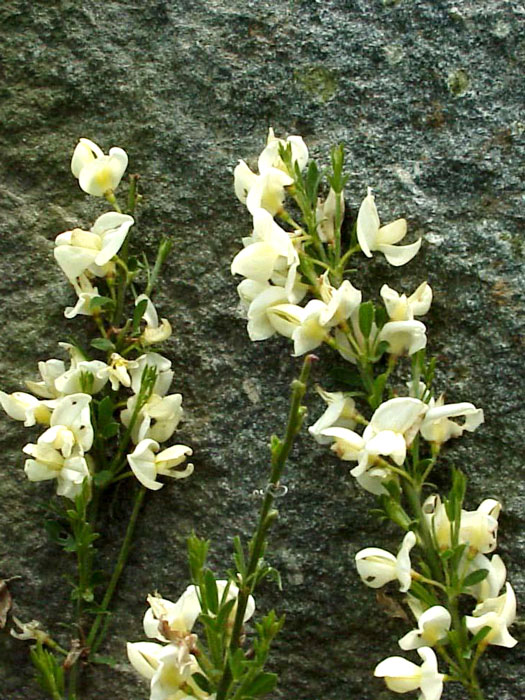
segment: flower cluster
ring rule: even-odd
[[[121,457],[118,445],[126,447],[130,439],[135,446],[127,455],[127,462],[138,480],[149,489],[160,489],[159,474],[180,478],[190,475],[193,468],[191,464],[182,470],[176,469],[192,451],[186,445],[174,445],[159,452],[160,445],[171,438],[182,416],[182,398],[180,394],[168,394],[173,375],[170,360],[151,350],[151,346],[159,343],[171,336],[171,326],[165,318],[160,321],[151,299],[146,294],[136,295],[133,320],[121,326],[119,317],[126,285],[135,276],[127,264],[127,244],[134,218],[119,211],[110,211],[99,216],[89,230],[78,228],[61,233],[55,239],[54,257],[77,294],[76,304],[65,309],[66,318],[71,319],[79,315],[92,316],[103,336],[92,341],[92,348],[106,353],[105,360],[95,359],[83,348],[66,343],[59,344],[70,356],[69,365],[59,358],[39,362],[40,381],[26,381],[29,392],[0,393],[0,402],[8,415],[30,427],[38,423],[46,428],[35,443],[29,443],[22,449],[29,457],[25,463],[25,474],[32,481],[57,479],[57,494],[73,500],[99,470],[105,473],[102,483],[108,483],[119,475],[126,463]],[[112,198],[127,165],[127,155],[121,148],[112,148],[108,157],[92,141],[81,139],[73,154],[71,168],[82,189],[92,195]]]
[[[308,430],[319,444],[328,445],[340,460],[356,463],[350,472],[359,486],[377,497],[379,515],[399,525],[405,534],[397,555],[374,546],[356,553],[357,570],[365,584],[376,589],[396,580],[418,625],[398,641],[403,650],[417,650],[424,663],[420,666],[398,656],[384,660],[374,671],[392,691],[402,693],[418,689],[423,700],[439,700],[445,679],[461,681],[471,697],[481,697],[475,667],[489,644],[511,647],[516,643],[507,628],[515,620],[516,602],[511,584],[505,583],[506,569],[499,555],[488,556],[495,550],[500,502],[486,498],[474,512],[464,509],[466,479],[460,470],[452,470],[452,486],[446,498],[430,492],[428,479],[446,442],[476,430],[484,421],[483,411],[469,402],[447,404],[443,395],[433,395],[434,360],[426,361],[427,327],[418,319],[430,310],[434,292],[424,281],[410,294],[400,293],[385,283],[379,288],[380,304],[364,300],[348,261],[359,251],[369,260],[378,251],[392,267],[407,264],[419,251],[422,239],[400,246],[408,228],[404,218],[382,226],[370,187],[353,222],[344,222],[345,201],[342,146],[335,147],[331,154],[331,170],[326,173],[329,189],[323,199],[322,173],[299,136],[277,139],[271,129],[266,147],[258,158],[259,174],[252,172],[243,160],[235,169],[235,193],[253,217],[253,230],[231,264],[231,271],[246,278],[236,287],[248,320],[249,339],[262,341],[278,333],[291,339],[296,357],[326,344],[349,363],[331,376],[350,386],[352,391],[318,391],[328,407]],[[410,363],[408,391],[399,387],[400,375]],[[449,674],[440,673],[434,648],[448,665]],[[460,615],[457,599],[461,598],[461,609],[473,608],[470,615]],[[415,553],[418,565],[410,563]]]
[[[324,201],[308,188],[312,168],[302,177],[308,162],[308,149],[300,136],[290,136],[286,141],[276,138],[271,128],[267,143],[258,160],[259,175],[254,174],[242,160],[234,170],[236,196],[245,204],[253,219],[252,235],[243,239],[244,248],[234,257],[231,272],[245,277],[237,289],[248,319],[248,333],[251,340],[264,340],[277,333],[290,338],[294,344],[294,356],[302,355],[325,343],[333,346],[349,362],[358,363],[364,355],[374,356],[382,346],[394,355],[413,354],[426,345],[425,325],[413,318],[427,313],[433,295],[428,284],[422,283],[412,295],[399,294],[386,285],[380,290],[386,309],[364,336],[358,321],[363,293],[342,277],[350,254],[359,249],[370,258],[373,251],[381,251],[391,265],[402,265],[410,261],[419,250],[421,240],[406,246],[395,245],[406,235],[406,221],[401,218],[381,228],[373,196],[370,189],[360,207],[356,223],[356,246],[341,257],[340,230],[344,208],[343,194],[332,186]],[[293,220],[285,208],[287,192],[301,210],[307,225],[302,227]],[[309,293],[315,297],[300,305]],[[316,266],[325,270],[322,274],[315,274]],[[287,229],[276,222],[279,217]]]
[[[197,635],[192,632],[195,623],[203,611],[199,588],[190,584],[175,603],[156,595],[148,595],[149,608],[145,614],[143,622],[144,632],[148,638],[158,640],[154,642],[127,643],[128,659],[140,675],[150,681],[150,700],[182,700],[194,698],[214,700],[216,694],[210,694],[202,690],[191,676],[202,671],[195,657],[199,655]],[[239,591],[235,585],[225,580],[216,580],[215,585],[217,594],[222,604],[234,601],[230,609],[227,624],[232,625],[235,615]],[[250,596],[244,617],[245,623],[253,614],[255,609],[254,598]]]

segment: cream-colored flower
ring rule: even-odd
[[[462,561],[462,566],[460,570],[461,575],[466,578],[469,574],[482,569],[488,570],[488,574],[484,580],[467,588],[467,592],[481,602],[489,598],[493,598],[497,597],[506,581],[506,568],[504,563],[499,555],[493,555],[491,559],[483,554],[479,553],[472,558],[468,556],[464,557]]]
[[[355,313],[361,303],[362,297],[361,291],[357,289],[347,280],[343,281],[341,285],[337,289],[331,285],[327,272],[321,275],[319,287],[322,301],[326,304],[326,309],[323,309],[319,318],[320,324],[324,326],[332,327],[345,321]]]
[[[0,403],[5,412],[12,418],[19,421],[23,421],[25,426],[28,427],[40,423],[48,426],[51,414],[51,410],[48,406],[49,402],[41,401],[32,395],[22,392],[15,392],[9,395],[0,390]]]
[[[167,319],[163,318],[159,321],[158,315],[155,307],[152,301],[145,294],[141,294],[136,298],[135,303],[136,307],[142,301],[146,300],[147,304],[142,319],[146,321],[146,327],[141,336],[143,345],[150,345],[162,342],[171,336],[172,332],[171,325]]]
[[[378,588],[391,581],[398,580],[400,584],[400,592],[407,592],[411,585],[411,573],[410,552],[416,542],[416,534],[410,530],[404,537],[399,553],[395,556],[383,549],[373,547],[365,548],[357,553],[355,559],[358,572],[363,582],[369,587]]]
[[[298,166],[301,171],[307,164],[309,155],[307,147],[302,137],[294,135],[287,136],[286,140],[275,137],[274,129],[270,127],[269,129],[266,146],[259,156],[258,163],[259,172],[263,173],[272,168],[277,168],[287,172],[286,168],[280,156],[279,152],[280,148],[290,146],[292,164]]]
[[[246,200],[246,205],[249,212],[254,216],[258,209],[264,209],[274,216],[282,211],[284,206],[285,192],[285,188],[293,184],[294,180],[286,173],[280,169],[276,168],[270,168],[259,175],[248,193]]]
[[[466,626],[471,633],[475,634],[483,628],[487,626],[492,628],[483,641],[484,644],[490,644],[512,648],[517,644],[517,640],[510,635],[507,628],[515,621],[516,615],[516,598],[511,584],[506,582],[506,592],[501,596],[494,598],[488,598],[476,606],[472,616],[466,616]]]
[[[304,311],[301,307],[289,304],[285,288],[281,287],[268,285],[261,293],[256,296],[250,304],[247,315],[248,319],[248,334],[252,341],[264,340],[278,333],[290,338],[299,324]]]
[[[408,397],[399,397],[383,403],[374,413],[362,436],[348,429],[337,427],[323,429],[320,434],[335,440],[332,450],[336,452],[342,460],[357,461],[358,465],[350,472],[365,489],[376,494],[386,493],[381,481],[390,475],[387,465],[378,465],[379,457],[389,457],[399,466],[405,461],[407,447],[411,442],[417,430],[422,417],[427,407],[422,401]]]
[[[62,270],[72,283],[81,275],[87,271],[96,276],[105,276],[107,272],[107,265],[120,249],[128,234],[130,227],[134,224],[134,220],[131,216],[115,212],[106,212],[97,218],[89,232],[78,228],[59,234],[55,240],[54,256]]]
[[[85,393],[96,394],[104,387],[108,380],[108,366],[103,362],[99,360],[86,360],[83,354],[76,346],[63,342],[58,344],[69,352],[71,360],[70,368],[55,378],[54,383],[55,388],[60,396],[81,393]],[[86,386],[85,378],[89,374],[92,378],[90,384]]]
[[[94,439],[94,432],[91,423],[90,406],[91,396],[83,393],[76,393],[61,398],[57,402],[50,419],[50,427],[39,437],[38,442],[47,444],[60,451],[67,459],[75,450],[82,454],[90,450]]]
[[[292,335],[292,339],[294,343],[294,351],[293,355],[296,357],[304,354],[316,348],[329,338],[330,327],[322,322],[325,316],[329,316],[328,307],[322,300],[314,299],[309,301],[304,308],[296,307],[296,317],[299,322]]]
[[[276,270],[285,271],[293,264],[298,264],[298,256],[289,234],[276,223],[270,213],[264,209],[257,209],[253,216],[254,231],[252,236],[244,240],[245,246],[235,257],[231,266],[231,274],[240,274],[252,280],[259,282],[264,282],[269,280]]]
[[[351,430],[355,427],[356,423],[355,418],[356,412],[354,399],[341,392],[329,392],[325,391],[320,387],[316,387],[319,394],[328,406],[326,410],[314,424],[308,428],[310,433],[319,444],[327,444],[332,441],[331,437],[326,435],[321,432],[327,429],[336,427]]]
[[[381,287],[380,293],[386,308],[389,318],[393,321],[404,321],[413,320],[414,316],[425,315],[429,310],[432,300],[432,290],[427,282],[422,282],[413,294],[408,297],[404,294],[399,295],[397,291],[394,290],[385,284]]]
[[[472,403],[466,402],[444,405],[444,399],[442,395],[437,401],[430,403],[429,408],[421,425],[420,432],[424,439],[430,442],[441,444],[452,438],[458,437],[462,435],[464,431],[474,432],[484,421],[484,414],[482,409],[477,409]],[[460,424],[450,419],[464,417],[464,422]]]
[[[93,311],[91,308],[91,302],[95,297],[99,296],[98,288],[93,286],[90,280],[86,274],[81,274],[77,279],[72,281],[76,294],[77,292],[78,300],[74,307],[65,307],[64,316],[69,319],[76,317],[78,315],[85,315],[89,316],[93,315]]]
[[[131,387],[131,380],[130,371],[137,369],[139,364],[137,360],[127,360],[117,353],[112,353],[108,367],[107,372],[111,386],[113,391],[117,391],[120,385],[121,385],[127,388]]]
[[[337,204],[337,195],[331,187],[329,193],[324,203],[321,199],[317,200],[316,214],[317,232],[321,241],[326,243],[330,243],[334,241]],[[343,192],[339,193],[340,215],[340,222],[343,220],[345,204]]]
[[[181,394],[173,394],[162,397],[153,393],[139,410],[132,428],[131,435],[133,442],[137,444],[146,438],[159,442],[165,442],[172,436],[181,419],[183,414]],[[138,395],[134,395],[127,400],[127,408],[121,412],[120,417],[123,424],[128,427],[135,411]]]
[[[159,443],[151,439],[144,439],[138,444],[133,452],[127,456],[128,463],[137,478],[143,485],[152,490],[159,490],[164,485],[156,480],[159,475],[163,475],[178,479],[190,476],[194,468],[192,464],[188,464],[184,470],[176,470],[175,468],[184,462],[187,456],[192,454],[191,448],[184,445],[175,445],[159,452],[160,447]]]
[[[201,607],[197,590],[194,585],[190,585],[175,603],[157,596],[148,596],[148,602],[150,606],[144,617],[144,630],[147,636],[166,642],[173,642],[182,641],[190,635],[194,624],[201,611]],[[236,585],[226,580],[216,580],[219,601],[221,601],[227,588],[226,602],[238,597],[240,591]],[[251,618],[255,610],[255,601],[250,594],[243,620],[245,622]],[[233,622],[238,604],[235,604],[230,613],[230,621]]]
[[[129,373],[131,377],[131,388],[135,394],[139,393],[141,387],[143,372],[146,367],[155,368],[156,374],[156,380],[153,389],[153,394],[164,396],[168,391],[171,385],[174,373],[171,369],[171,361],[158,353],[149,352],[136,359],[137,367],[129,367]]]
[[[69,453],[65,458],[62,451],[39,439],[38,444],[27,444],[22,450],[33,458],[26,460],[24,470],[30,481],[40,481],[57,479],[57,494],[73,500],[81,493],[84,480],[90,479],[90,475],[86,460],[78,449]]]
[[[87,193],[96,196],[103,196],[108,192],[115,190],[118,186],[128,164],[128,157],[125,151],[118,147],[114,147],[109,150],[109,155],[105,155],[95,143],[89,139],[81,138],[74,151],[71,163],[71,170],[73,174],[79,181],[80,188]]]
[[[55,385],[55,380],[66,372],[65,363],[61,360],[51,359],[46,361],[39,361],[38,366],[42,380],[38,382],[30,380],[26,380],[25,384],[32,393],[40,397],[47,399],[54,399],[61,395]]]
[[[438,673],[437,658],[432,649],[428,647],[421,647],[416,650],[423,660],[423,664],[419,666],[402,657],[390,657],[384,660],[375,668],[374,675],[378,677],[383,677],[388,688],[397,693],[406,693],[417,689],[421,690],[420,700],[440,700],[443,689],[444,674]]]
[[[414,320],[409,320],[405,321],[391,321],[386,323],[382,328],[378,337],[378,341],[384,341],[388,343],[388,353],[398,356],[406,354],[411,355],[426,347],[427,342],[426,329],[422,322]]]
[[[364,254],[368,257],[372,257],[372,251],[378,251],[383,253],[390,264],[394,266],[401,266],[410,261],[418,253],[421,243],[421,239],[412,244],[405,246],[394,245],[405,237],[407,228],[405,219],[399,219],[387,225],[381,227],[371,187],[367,189],[369,193],[360,206],[357,219],[357,236],[359,244]]]
[[[399,640],[399,646],[404,650],[416,649],[425,646],[433,646],[447,637],[447,633],[451,625],[451,616],[448,610],[442,606],[433,606],[421,614],[418,618],[418,628],[409,632]]]
[[[496,547],[497,541],[498,517],[501,510],[501,504],[494,499],[485,499],[475,511],[467,511],[462,509],[458,537],[459,543],[468,545],[470,555],[474,556],[478,553],[486,554],[492,552]],[[445,550],[451,546],[451,525],[444,505],[439,496],[435,494],[428,497],[423,505],[423,513],[433,532],[437,543],[440,549]]]

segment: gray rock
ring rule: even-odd
[[[406,215],[412,234],[425,236],[421,254],[408,266],[394,270],[379,258],[361,266],[355,284],[376,297],[383,281],[411,290],[426,277],[436,292],[428,322],[431,351],[439,355],[438,385],[450,401],[469,400],[486,409],[486,424],[477,433],[447,448],[440,482],[447,484],[447,465],[461,465],[469,476],[468,507],[491,495],[503,499],[499,547],[519,596],[524,586],[522,394],[523,228],[520,158],[523,154],[523,7],[513,0],[448,2],[335,0],[243,1],[130,0],[38,2],[5,0],[1,7],[0,198],[1,203],[0,268],[3,332],[0,338],[3,391],[19,391],[24,378],[34,376],[37,361],[57,355],[57,342],[81,331],[81,322],[66,323],[61,314],[72,295],[52,257],[53,237],[72,226],[90,224],[105,206],[81,193],[69,172],[69,158],[77,138],[87,135],[106,149],[116,144],[129,151],[131,172],[140,172],[144,203],[138,226],[149,254],[163,233],[173,238],[174,250],[165,271],[158,306],[176,329],[167,351],[176,371],[175,388],[183,393],[187,417],[178,437],[194,447],[196,470],[191,480],[167,486],[147,500],[130,563],[119,587],[105,653],[119,660],[116,668],[95,667],[87,673],[83,700],[105,696],[130,700],[147,697],[147,689],[126,662],[124,641],[141,639],[146,594],[156,589],[175,599],[188,582],[184,542],[192,529],[214,540],[211,561],[221,575],[228,568],[231,537],[250,533],[267,464],[269,435],[282,431],[287,409],[287,387],[300,368],[284,338],[251,344],[237,309],[237,296],[228,266],[251,222],[233,195],[231,174],[237,158],[253,158],[261,150],[269,124],[280,134],[302,133],[315,157],[326,158],[332,143],[344,141],[350,174],[347,205],[354,216],[368,185],[374,187],[383,221]],[[282,676],[275,698],[386,698],[391,696],[370,674],[379,659],[398,653],[396,641],[407,629],[378,608],[373,591],[363,586],[354,571],[353,554],[366,545],[395,548],[399,535],[370,516],[371,496],[356,489],[345,468],[304,434],[294,449],[269,558],[283,573],[284,592],[265,584],[257,601],[261,611],[274,607],[288,617],[269,666]],[[22,576],[10,584],[20,619],[38,618],[55,631],[64,619],[72,561],[62,561],[43,533],[41,504],[52,489],[25,481],[20,448],[28,439],[17,424],[1,415],[3,456],[0,523],[0,577]],[[480,671],[489,699],[514,700],[525,695],[522,649],[492,649]],[[0,639],[0,698],[7,700],[39,700],[25,646],[4,634]],[[129,502],[124,488],[117,496],[102,542],[101,567],[111,563]],[[311,415],[316,418],[323,408],[310,396]]]

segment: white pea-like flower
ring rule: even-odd
[[[78,228],[59,234],[55,240],[54,256],[62,270],[72,283],[81,275],[87,271],[96,276],[105,276],[107,271],[107,265],[118,252],[125,240],[130,228],[134,223],[133,217],[117,212],[106,212],[97,218],[89,232]]]
[[[406,650],[416,649],[425,646],[433,646],[447,637],[447,633],[451,625],[451,616],[448,610],[442,606],[433,606],[421,614],[418,619],[418,628],[409,632],[403,637],[398,642],[401,649]]]
[[[38,423],[48,425],[50,420],[51,410],[47,404],[49,403],[38,399],[33,395],[22,392],[15,392],[10,395],[0,390],[0,403],[6,414],[15,420],[23,421],[25,426],[29,427]]]
[[[392,266],[401,266],[410,261],[417,253],[421,245],[421,239],[412,244],[402,246],[394,245],[405,237],[407,229],[406,220],[402,218],[381,227],[380,222],[371,188],[368,188],[368,194],[363,201],[358,212],[357,223],[357,236],[359,244],[364,254],[368,257],[372,257],[372,251],[381,251]]]
[[[498,519],[502,504],[494,499],[485,499],[474,512],[461,509],[461,514],[458,540],[460,544],[467,544],[471,558],[478,553],[486,554],[495,550],[497,542]],[[423,505],[423,512],[441,550],[445,550],[451,546],[451,525],[444,505],[439,496],[435,494],[428,497]]]
[[[418,399],[407,397],[398,397],[384,402],[374,413],[362,436],[349,429],[340,427],[332,427],[321,430],[321,435],[335,440],[332,450],[344,461],[357,461],[358,465],[350,471],[364,489],[376,494],[386,493],[381,482],[390,474],[384,464],[378,466],[378,457],[389,457],[398,465],[402,465],[406,456],[406,451],[418,429],[422,417],[428,406]]]
[[[444,674],[438,672],[437,658],[433,650],[428,647],[417,648],[418,655],[423,659],[423,664],[419,666],[402,657],[390,657],[382,661],[374,670],[374,676],[384,678],[387,687],[395,693],[405,693],[419,689],[421,691],[420,700],[440,700],[443,689]]]
[[[136,366],[128,366],[129,374],[131,378],[131,386],[132,390],[135,394],[139,393],[141,386],[143,373],[146,367],[151,368],[155,368],[156,374],[156,380],[153,389],[153,394],[160,396],[167,394],[172,382],[174,373],[171,369],[171,361],[158,353],[152,352],[148,352],[136,359]]]
[[[65,458],[70,457],[75,451],[81,455],[90,450],[93,444],[94,432],[91,423],[90,406],[91,396],[83,393],[76,393],[61,398],[57,402],[50,419],[50,427],[39,437],[38,442],[46,444],[61,452]]]
[[[317,232],[321,241],[325,243],[330,243],[334,241],[335,233],[335,225],[337,209],[337,195],[331,187],[329,193],[324,203],[321,199],[317,199],[316,214]],[[339,193],[340,221],[342,221],[345,205],[343,192]]]
[[[285,187],[292,185],[294,181],[287,171],[279,154],[280,145],[290,145],[292,153],[292,163],[298,165],[300,169],[304,168],[308,160],[308,151],[306,145],[300,136],[289,136],[286,141],[275,137],[273,130],[270,127],[266,146],[260,155],[258,161],[259,175],[253,173],[246,163],[241,160],[234,170],[234,187],[236,195],[241,202],[246,205],[249,211],[254,215],[258,209],[264,209],[273,216],[282,211],[285,197]]]
[[[258,164],[259,172],[263,173],[272,168],[276,168],[285,170],[285,166],[279,154],[280,147],[285,147],[290,146],[292,164],[298,166],[301,171],[307,164],[309,155],[307,146],[301,136],[291,135],[284,139],[276,138],[273,128],[269,128],[266,146],[261,153],[258,159]]]
[[[352,430],[356,424],[355,418],[356,412],[354,399],[346,395],[342,392],[329,392],[325,391],[320,387],[316,387],[319,394],[327,405],[326,410],[314,424],[308,428],[310,433],[319,444],[328,444],[332,438],[321,433],[326,429],[336,427]]]
[[[184,462],[187,456],[192,454],[191,448],[184,445],[175,445],[159,452],[160,447],[159,443],[151,439],[144,439],[138,444],[133,452],[127,456],[128,463],[137,479],[146,487],[152,490],[158,490],[164,486],[157,479],[158,475],[163,475],[178,479],[185,478],[192,474],[194,468],[192,464],[188,464],[184,470],[176,470],[175,468]]]
[[[499,594],[506,580],[506,568],[504,563],[499,555],[493,555],[490,559],[483,554],[479,553],[472,558],[468,557],[464,557],[464,570],[461,570],[461,575],[465,577],[472,572],[484,569],[488,571],[488,574],[484,580],[466,589],[469,594],[476,598],[477,602],[482,602],[488,598],[496,598]]]
[[[176,602],[150,595],[147,599],[150,607],[145,614],[143,624],[145,633],[148,637],[157,639],[164,642],[173,642],[182,641],[190,635],[196,620],[202,610],[197,589],[194,585],[189,585]],[[216,584],[219,601],[221,601],[227,586],[228,590],[225,602],[238,598],[239,590],[236,585],[226,580],[217,580]],[[253,616],[255,609],[255,601],[251,594],[248,599],[243,621],[244,623]],[[233,622],[238,604],[235,604],[230,613],[230,621]]]
[[[414,316],[418,316],[425,315],[429,310],[432,300],[432,290],[430,286],[427,282],[422,282],[411,296],[407,296],[399,293],[385,284],[381,288],[380,293],[389,317],[393,321],[404,321],[413,320]]]
[[[93,311],[91,308],[91,301],[100,294],[97,287],[94,287],[87,275],[83,273],[76,279],[71,280],[78,298],[74,307],[65,307],[64,316],[69,319],[76,317],[78,315],[85,315],[89,316],[93,315]]]
[[[190,653],[186,645],[177,645],[173,644],[163,645],[153,642],[127,643],[128,659],[137,672],[146,679],[150,681],[150,700],[183,700],[194,697],[193,692],[190,696],[183,688],[190,687],[195,690],[197,697],[204,697],[191,679],[191,675],[200,669],[194,656]]]
[[[119,184],[128,164],[128,157],[125,151],[118,147],[111,148],[106,156],[98,145],[86,138],[81,138],[74,151],[71,163],[71,170],[74,176],[78,179],[81,189],[94,196],[103,196],[108,192],[114,191]]]
[[[298,264],[298,256],[289,234],[276,223],[270,213],[264,209],[257,209],[253,216],[254,231],[252,236],[244,240],[245,246],[235,257],[231,265],[231,274],[240,274],[247,278],[259,282],[267,282],[279,267],[286,271],[293,263]]]
[[[299,323],[291,336],[294,343],[294,351],[293,356],[297,357],[311,351],[316,348],[328,339],[330,327],[323,323],[323,317],[327,312],[328,308],[325,303],[317,299],[312,299],[298,314]]]
[[[378,341],[384,341],[388,343],[388,352],[393,355],[398,356],[406,354],[411,355],[426,347],[427,341],[425,325],[421,322],[416,320],[406,320],[404,321],[389,321],[382,327],[378,337]]]
[[[351,284],[349,280],[345,280],[338,288],[333,287],[329,280],[328,273],[324,273],[321,277],[319,287],[322,301],[326,304],[326,308],[321,312],[320,321],[321,325],[331,327],[343,322],[352,316],[358,309],[362,299],[362,293]]]
[[[411,584],[411,571],[410,552],[416,543],[416,534],[410,530],[405,536],[397,556],[383,549],[374,547],[366,548],[358,552],[355,557],[357,570],[363,582],[369,587],[378,588],[391,581],[398,580],[400,584],[400,592],[407,592]]]
[[[45,442],[39,440],[36,444],[27,444],[23,449],[24,453],[29,454],[32,458],[25,461],[24,471],[30,481],[43,481],[57,479],[57,494],[73,500],[81,493],[84,480],[90,480],[90,472],[85,458],[79,450],[72,451],[66,458],[62,451]]]
[[[162,397],[156,394],[152,394],[139,411],[133,425],[131,435],[133,442],[137,444],[146,438],[159,442],[165,442],[172,436],[180,421],[183,414],[181,394],[173,394]],[[130,425],[138,399],[138,395],[132,395],[127,402],[127,408],[121,412],[120,419],[126,427]]]
[[[146,327],[141,337],[143,345],[151,345],[162,342],[171,336],[172,332],[171,325],[167,319],[163,318],[159,321],[158,315],[155,307],[151,299],[144,294],[140,294],[135,301],[135,307],[144,299],[147,303],[142,319],[146,321]]]
[[[475,609],[472,616],[466,616],[466,626],[471,633],[475,634],[483,628],[487,626],[491,628],[487,635],[482,642],[485,644],[490,644],[512,648],[517,644],[517,640],[510,635],[508,628],[515,620],[516,616],[516,598],[511,584],[507,582],[505,593],[495,598],[489,598],[478,604]]]
[[[56,379],[62,375],[66,370],[65,363],[61,360],[51,359],[46,361],[39,361],[38,367],[41,377],[41,381],[37,382],[30,380],[25,381],[27,388],[35,395],[45,399],[56,399],[60,394],[55,385]]]
[[[441,444],[452,438],[459,437],[466,431],[473,432],[484,422],[484,415],[483,410],[475,407],[472,403],[464,402],[453,404],[444,404],[444,399],[442,395],[437,401],[431,403],[428,411],[421,425],[420,432],[424,439],[430,442]],[[453,418],[464,418],[462,424],[456,422]]]

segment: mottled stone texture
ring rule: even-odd
[[[504,500],[499,548],[518,593],[523,599],[524,567],[521,402],[520,398],[523,235],[519,166],[523,137],[523,6],[516,1],[293,0],[276,3],[265,0],[82,0],[4,0],[1,7],[0,198],[0,256],[2,389],[15,392],[35,371],[36,361],[58,355],[56,343],[81,332],[81,322],[65,323],[61,311],[73,297],[52,257],[52,242],[58,231],[89,223],[104,210],[103,202],[83,195],[69,173],[69,158],[78,136],[88,136],[106,148],[117,144],[129,152],[132,171],[141,172],[144,199],[139,231],[150,253],[161,234],[172,236],[174,247],[158,300],[161,313],[170,317],[176,330],[167,350],[176,370],[175,389],[183,393],[187,416],[179,437],[195,447],[195,476],[181,484],[171,484],[147,500],[131,562],[118,591],[106,652],[119,660],[115,669],[95,668],[82,699],[140,700],[149,693],[125,661],[124,640],[140,640],[145,595],[155,589],[174,599],[189,581],[184,558],[185,539],[193,527],[215,541],[211,560],[220,573],[228,567],[231,537],[250,533],[257,501],[251,493],[264,482],[269,434],[282,429],[287,407],[287,386],[299,367],[285,339],[249,343],[228,265],[250,227],[248,215],[232,194],[231,173],[237,159],[258,154],[270,124],[281,134],[301,133],[315,156],[325,157],[334,141],[346,143],[350,173],[348,204],[354,214],[368,184],[374,186],[383,221],[405,215],[412,232],[425,236],[421,254],[405,268],[392,269],[380,258],[363,267],[353,281],[375,297],[384,280],[409,292],[426,277],[436,292],[428,320],[431,350],[439,355],[438,384],[451,400],[470,400],[486,409],[486,424],[474,435],[450,445],[437,478],[444,487],[449,464],[462,465],[470,479],[468,506],[490,495]],[[395,549],[399,535],[370,516],[371,497],[356,488],[344,467],[304,434],[293,454],[286,481],[289,488],[268,557],[283,573],[284,592],[267,583],[257,601],[263,610],[274,606],[288,618],[270,665],[283,676],[275,698],[342,700],[392,697],[370,673],[380,658],[397,653],[396,640],[407,628],[378,609],[373,591],[358,582],[352,561],[355,551],[370,544]],[[60,562],[40,528],[47,487],[29,484],[22,473],[20,447],[29,438],[20,426],[1,415],[3,447],[0,526],[0,577],[21,576],[10,584],[19,618],[38,618],[55,631],[66,607],[70,562]],[[0,640],[0,699],[39,700],[25,646],[4,634]],[[493,649],[481,673],[490,699],[517,700],[525,694],[520,668],[524,649]],[[111,505],[111,520],[103,534],[103,568],[112,560],[129,502],[124,488]],[[320,403],[311,397],[312,417],[321,413]]]

